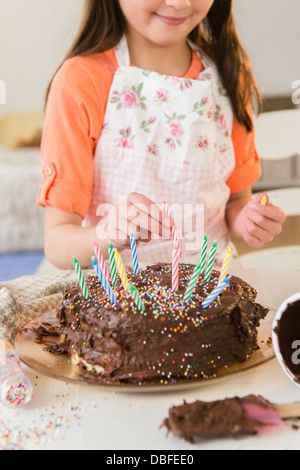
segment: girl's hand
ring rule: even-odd
[[[286,220],[286,216],[282,209],[276,207],[270,203],[267,195],[263,193],[259,195],[245,205],[238,216],[238,220],[236,222],[242,237],[250,246],[258,248],[262,247],[265,243],[270,242],[282,231],[282,226]],[[265,196],[265,206],[262,202]]]
[[[108,224],[108,236],[112,243],[118,245],[122,248],[130,247],[130,236],[132,231],[137,241],[149,242],[150,240],[162,238],[171,239],[171,229],[173,222],[169,215],[164,212],[160,207],[151,200],[142,194],[136,193],[129,193],[126,198],[117,205],[114,212],[110,217]]]

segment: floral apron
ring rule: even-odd
[[[227,225],[225,219],[225,207],[231,192],[225,183],[235,167],[235,157],[231,136],[233,116],[229,100],[221,84],[215,64],[202,51],[198,51],[205,68],[195,80],[163,75],[131,66],[126,38],[114,49],[119,65],[114,77],[109,96],[103,128],[94,156],[94,184],[91,204],[84,224],[88,226],[95,225],[106,217],[109,211],[131,192],[142,193],[162,207],[163,200],[167,202],[174,217],[182,254],[181,262],[198,263],[204,235],[206,232],[210,244],[218,240],[216,267],[222,262],[229,241]],[[158,262],[172,262],[172,240],[155,239],[148,243],[140,241],[138,245],[138,258],[141,267]],[[132,267],[131,249],[127,249],[121,252],[124,265]]]

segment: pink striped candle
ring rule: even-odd
[[[179,257],[182,257],[182,253],[180,247],[177,235],[175,228],[174,224],[171,230],[174,246],[178,245],[179,253]],[[167,213],[171,218],[171,213],[170,209],[168,205],[164,200],[163,203],[163,209],[165,213]]]
[[[179,285],[179,267],[180,249],[179,244],[174,243],[173,253],[172,266],[172,289],[175,293],[178,289]]]
[[[93,242],[93,246],[98,262],[103,273],[107,280],[109,279],[108,267],[107,269],[107,267],[104,259],[99,246],[94,240]]]

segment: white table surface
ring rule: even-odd
[[[115,451],[163,450],[174,452],[178,451],[213,450],[300,449],[300,430],[295,430],[288,426],[282,431],[263,436],[245,437],[236,439],[226,438],[203,441],[193,445],[167,434],[165,428],[159,429],[163,419],[167,417],[169,408],[174,405],[181,405],[184,399],[189,402],[199,399],[208,401],[238,395],[259,394],[275,403],[287,403],[300,401],[300,388],[293,384],[283,372],[276,358],[256,368],[216,381],[209,381],[202,385],[183,390],[169,389],[159,393],[123,393],[109,390],[104,387],[76,385],[49,378],[24,366],[25,371],[32,381],[34,388],[34,396],[28,407],[14,410],[0,406],[0,451],[8,448],[24,450],[30,449],[43,450],[106,450],[112,457]],[[256,287],[259,293],[258,300],[276,309],[290,295],[300,291],[300,271],[279,274],[281,272],[244,269],[243,271],[236,270],[231,273],[239,275]]]

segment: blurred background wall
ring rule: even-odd
[[[0,79],[6,83],[6,106],[0,106],[0,113],[19,112],[42,109],[45,90],[50,79],[69,47],[77,28],[81,11],[82,0],[0,0]]]

